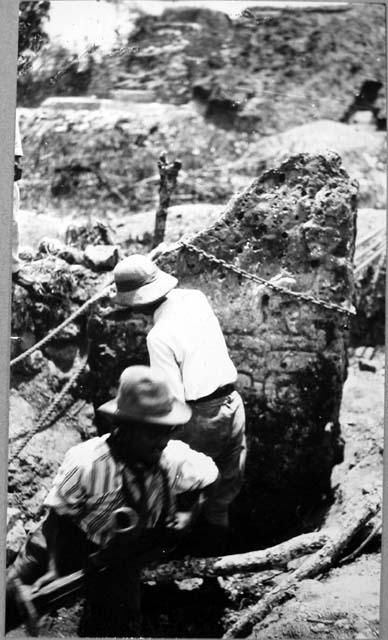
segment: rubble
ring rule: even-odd
[[[384,82],[384,46],[383,15],[380,9],[368,7],[367,13],[356,7],[346,7],[346,18],[325,11],[321,5],[316,11],[289,9],[274,10],[259,5],[250,9],[246,8],[231,21],[226,14],[206,8],[182,7],[169,7],[158,17],[145,14],[138,18],[135,29],[130,35],[130,44],[139,47],[127,57],[125,71],[139,88],[153,91],[159,100],[183,104],[193,96],[201,103],[204,115],[219,126],[250,132],[254,130],[266,135],[298,125],[310,120],[326,118],[337,120],[342,118],[345,104],[350,104],[366,78]],[[327,95],[327,67],[336,79]],[[365,36],[374,25],[374,38]],[[359,64],[353,63],[355,54]],[[368,20],[366,29],[363,23]]]

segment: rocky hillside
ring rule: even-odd
[[[377,4],[312,8],[310,9],[266,9],[262,6],[244,10],[238,18],[232,20],[222,12],[190,6],[186,8],[168,8],[159,17],[143,13],[138,18],[127,45],[102,56],[90,52],[78,60],[52,43],[44,48],[28,73],[18,79],[19,106],[36,106],[46,97],[52,95],[94,95],[107,98],[115,90],[148,90],[158,101],[184,105],[194,97],[207,116],[222,126],[269,134],[287,129],[314,119],[342,120],[365,81],[385,84],[385,6]],[[362,107],[368,107],[368,100],[374,101],[375,116],[382,121],[385,115],[385,97],[383,88],[372,97],[361,94]]]
[[[186,103],[192,96],[206,105],[207,114],[225,125],[233,125],[246,130],[254,129],[267,134],[274,131],[280,131],[316,118],[340,120],[364,81],[368,79],[385,82],[385,42],[384,7],[377,5],[358,5],[337,10],[270,10],[259,7],[243,11],[237,19],[232,21],[223,13],[193,7],[165,10],[160,17],[145,15],[139,18],[136,29],[130,37],[130,44],[139,47],[126,59],[127,83],[128,88],[151,88],[162,101]]]

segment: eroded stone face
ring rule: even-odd
[[[235,505],[235,518],[256,537],[276,534],[296,523],[300,513],[329,492],[331,468],[343,458],[338,416],[347,365],[346,350],[349,320],[347,316],[281,293],[261,290],[260,285],[181,247],[175,247],[160,256],[158,266],[179,277],[179,287],[200,289],[207,295],[220,321],[233,360],[239,372],[238,384],[246,406],[249,451],[245,486]],[[339,155],[331,154],[325,156],[304,154],[292,157],[277,168],[264,173],[243,192],[231,200],[224,214],[215,224],[190,239],[193,245],[267,280],[286,268],[296,279],[295,290],[338,305],[350,304],[353,294],[352,259],[354,251],[357,187],[341,167]],[[94,319],[91,360],[95,399],[102,403],[113,389],[124,366],[147,359],[143,333],[149,328],[144,318],[132,315],[129,320]]]

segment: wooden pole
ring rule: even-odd
[[[165,582],[196,577],[209,577],[229,575],[246,572],[263,571],[276,568],[286,568],[289,561],[296,558],[310,553],[322,547],[328,540],[328,532],[321,531],[301,535],[267,549],[215,558],[190,558],[180,561],[173,561],[150,568],[143,569],[142,576],[143,581]]]
[[[160,176],[159,197],[159,205],[156,213],[155,220],[154,235],[152,248],[154,248],[164,240],[165,231],[168,209],[170,205],[171,196],[176,187],[178,174],[183,164],[178,160],[168,164],[166,154],[164,151],[159,157],[158,166]]]
[[[274,588],[260,601],[248,609],[228,631],[224,634],[223,638],[246,638],[257,624],[267,616],[273,608],[281,604],[295,595],[296,588],[301,580],[314,577],[330,569],[334,564],[356,534],[376,513],[380,507],[374,499],[367,500],[361,507],[357,501],[352,502],[348,505],[346,517],[340,530],[331,536],[323,547],[306,559],[300,567],[285,577],[283,581]]]

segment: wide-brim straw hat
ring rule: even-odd
[[[120,261],[116,266],[113,273],[116,287],[116,293],[112,298],[113,302],[120,306],[129,307],[146,305],[157,301],[165,296],[170,291],[177,286],[178,282],[176,278],[158,268],[148,257],[138,254],[127,257]]]
[[[154,424],[175,426],[187,423],[191,416],[191,408],[185,403],[180,401],[172,395],[164,378],[153,371],[150,367],[138,365],[126,368],[121,375],[117,394],[115,398],[105,403],[98,408],[98,412],[108,416]]]

